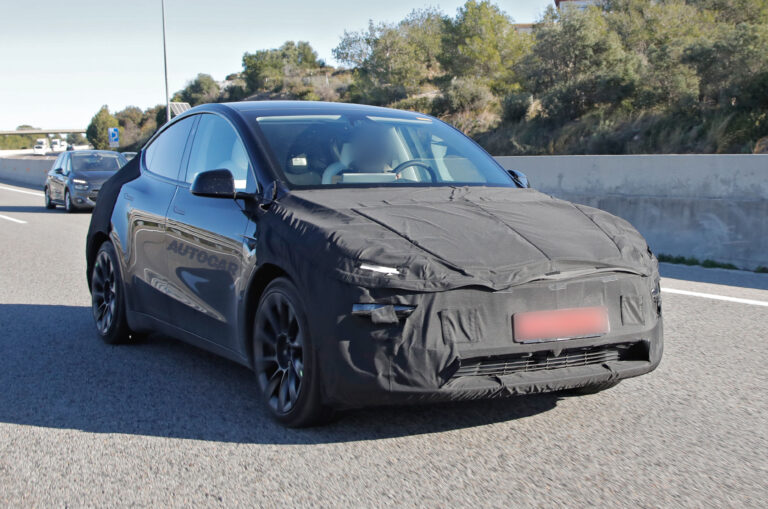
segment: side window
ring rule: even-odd
[[[64,154],[62,160],[63,174],[68,176],[71,172],[71,159],[68,154]]]
[[[233,127],[223,118],[210,114],[204,114],[199,123],[191,151],[186,174],[186,181],[191,183],[197,173],[208,170],[221,169],[229,169],[233,175],[236,189],[245,189],[250,171],[250,162],[245,147]]]
[[[64,156],[64,154],[60,154],[54,162],[52,166],[52,170],[63,167],[62,166],[62,160]]]
[[[189,117],[171,126],[158,136],[147,149],[145,153],[145,166],[152,172],[164,177],[176,180],[183,156],[190,130],[196,117]]]

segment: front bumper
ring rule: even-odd
[[[322,307],[322,312],[310,313],[311,330],[321,363],[325,401],[337,408],[429,401],[475,399],[554,391],[603,383],[641,375],[655,369],[661,361],[663,346],[663,327],[659,309],[651,296],[653,281],[633,274],[605,273],[567,281],[541,281],[498,292],[481,289],[463,288],[443,292],[403,294],[357,288],[326,280],[323,288],[309,291],[313,295],[346,294],[344,305],[335,300]],[[531,344],[514,342],[511,317],[517,312],[604,305],[609,311],[611,332],[603,336]],[[349,302],[372,302],[414,306],[415,310],[408,318],[387,323],[375,323],[371,318],[351,315]]]
[[[100,189],[96,188],[96,189],[89,187],[87,190],[77,189],[73,186],[71,190],[70,189],[72,204],[79,208],[91,208],[95,207]]]

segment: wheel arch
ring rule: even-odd
[[[102,231],[98,231],[93,234],[92,239],[87,246],[86,259],[87,265],[87,269],[86,273],[89,291],[90,293],[91,285],[91,279],[94,261],[99,250],[105,241],[109,241],[109,237],[107,233]]]
[[[253,360],[253,347],[251,339],[253,332],[253,321],[260,299],[268,285],[277,278],[284,277],[292,282],[293,280],[288,273],[283,268],[271,263],[265,263],[260,266],[251,278],[246,294],[245,299],[244,314],[242,320],[244,335],[243,339],[248,358],[248,363],[252,368]]]

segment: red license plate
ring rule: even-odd
[[[519,342],[537,342],[592,337],[603,335],[611,331],[606,307],[587,307],[557,310],[518,313],[513,316],[514,341]]]

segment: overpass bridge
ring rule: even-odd
[[[38,135],[59,134],[63,134],[86,133],[86,128],[63,128],[61,129],[28,129],[12,130],[0,131],[0,135]]]

